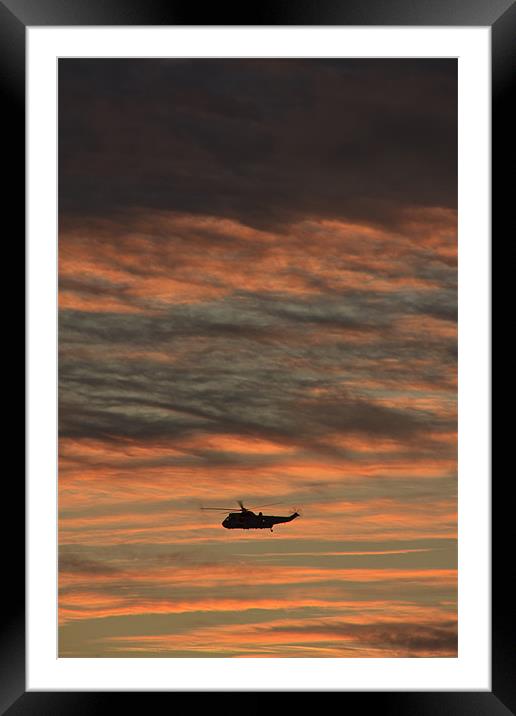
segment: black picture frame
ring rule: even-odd
[[[28,26],[117,25],[235,25],[490,26],[492,41],[492,235],[502,235],[502,229],[509,226],[509,212],[513,213],[513,184],[504,178],[510,175],[511,130],[516,124],[514,112],[510,107],[511,85],[516,65],[516,5],[514,0],[389,0],[264,0],[254,5],[212,4],[204,7],[197,3],[171,0],[0,0],[0,81],[3,91],[4,171],[10,175],[4,202],[13,219],[12,244],[22,247],[25,228],[25,35]],[[11,472],[3,510],[14,517],[4,535],[4,582],[0,640],[0,712],[13,716],[32,714],[45,715],[111,713],[127,704],[151,712],[177,707],[177,692],[81,692],[25,691],[25,485],[19,469]],[[513,612],[511,594],[507,577],[511,571],[506,559],[512,522],[507,511],[513,507],[506,494],[504,482],[499,479],[492,482],[492,691],[400,692],[339,692],[341,710],[368,707],[389,714],[417,716],[458,714],[495,716],[516,713],[515,650],[510,636]],[[258,709],[263,704],[263,692],[252,697],[252,705]],[[220,702],[228,697],[219,692],[205,695]],[[11,153],[11,163],[4,160],[8,148]]]

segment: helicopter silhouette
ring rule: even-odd
[[[273,528],[276,524],[289,522],[300,516],[298,512],[294,512],[288,516],[281,516],[263,515],[262,512],[256,513],[244,507],[242,501],[238,501],[240,508],[240,512],[232,512],[230,508],[219,508],[201,507],[202,510],[208,510],[230,512],[221,524],[227,529],[268,529],[272,532]],[[266,507],[266,504],[261,507]]]

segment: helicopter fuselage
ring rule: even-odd
[[[222,521],[222,526],[228,529],[272,529],[275,524],[290,522],[300,515],[296,512],[289,516],[276,516],[256,514],[248,510],[236,513],[231,513]]]

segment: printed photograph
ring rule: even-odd
[[[59,657],[88,658],[393,658],[457,657],[457,59],[158,58],[122,59],[66,58],[58,61],[58,302],[59,452],[58,493]]]

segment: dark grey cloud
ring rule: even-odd
[[[337,328],[370,331],[387,331],[396,319],[409,316],[429,316],[455,322],[457,315],[457,292],[440,286],[437,290],[423,292],[407,290],[380,294],[366,290],[335,292],[330,295],[319,294],[308,297],[277,293],[235,292],[227,298],[197,303],[175,305],[152,315],[140,313],[103,313],[63,310],[60,315],[60,328],[64,342],[102,343],[115,345],[129,342],[134,347],[155,347],[169,340],[192,337],[221,338],[235,336],[242,339],[248,337],[266,341],[278,334],[288,351],[288,332],[311,328]],[[388,351],[389,336],[385,332],[381,334],[382,350]],[[87,287],[95,294],[95,285]],[[417,334],[418,340],[425,340],[424,336]]]
[[[62,59],[59,63],[59,197],[62,222],[71,216],[110,215],[138,207],[231,217],[253,226],[280,226],[304,216],[345,217],[396,225],[406,207],[456,207],[457,157],[457,61],[453,59],[359,60],[128,60]]]
[[[74,554],[68,551],[61,550],[59,555],[58,568],[61,573],[72,573],[84,575],[114,575],[120,572],[119,568],[98,560],[85,558],[79,555]]]
[[[425,334],[399,335],[394,322],[402,315],[432,315],[449,299],[424,292],[424,299],[411,292],[390,295],[378,304],[373,293],[356,292],[339,299],[318,296],[298,299],[249,293],[211,302],[178,305],[156,315],[97,313],[63,310],[60,314],[60,426],[61,436],[171,438],[190,432],[217,433],[244,433],[318,448],[328,432],[355,432],[411,440],[429,431],[441,431],[453,428],[453,419],[418,408],[399,408],[381,403],[358,384],[362,380],[383,380],[384,390],[398,390],[398,382],[429,382],[445,390],[455,370],[455,340]],[[232,461],[231,455],[204,450],[202,458],[214,462]],[[365,344],[347,336],[348,330],[365,332],[368,338]],[[171,360],[154,360],[151,353],[157,351]]]
[[[375,648],[389,650],[400,650],[408,656],[416,656],[427,653],[442,654],[456,653],[458,641],[456,621],[450,621],[437,624],[428,624],[415,622],[372,624],[335,623],[323,621],[319,624],[301,624],[297,626],[272,626],[266,628],[276,633],[290,632],[326,635],[328,639],[353,638],[363,647],[367,645]]]

